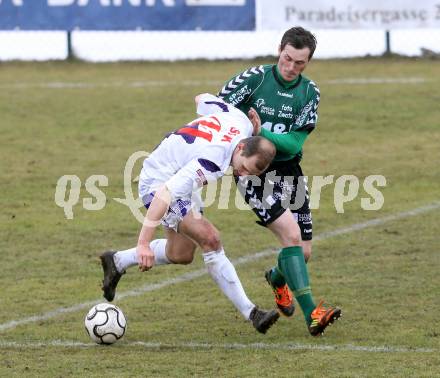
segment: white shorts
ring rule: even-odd
[[[192,210],[197,215],[202,213],[203,203],[201,197],[201,190],[193,192],[191,197],[175,198],[170,204],[168,211],[162,219],[161,224],[166,227],[172,229],[177,232],[179,224],[186,215]],[[158,188],[165,184],[164,182],[153,178],[142,178],[142,174],[139,181],[139,196],[142,200],[144,206],[148,209],[154,197],[154,195]]]

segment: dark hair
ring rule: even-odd
[[[309,61],[313,55],[316,48],[317,42],[316,37],[309,31],[301,27],[293,27],[285,32],[281,40],[280,47],[282,51],[288,44],[292,46],[297,49],[310,48]]]
[[[259,136],[252,136],[254,137],[249,137],[242,140],[241,141],[244,145],[242,152],[242,156],[249,157],[256,155],[258,156],[256,163],[256,168],[261,171],[265,170],[272,161],[275,156],[276,152],[275,146],[270,141],[263,137]]]

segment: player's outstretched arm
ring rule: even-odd
[[[152,240],[157,226],[159,225],[162,218],[168,209],[171,199],[170,193],[165,185],[162,185],[156,192],[148,210],[145,216],[143,224],[139,235],[137,247],[137,253],[140,271],[145,271],[151,269],[154,263],[154,254],[150,247],[150,243]]]
[[[305,141],[309,134],[306,130],[294,131],[284,134],[278,134],[274,133],[262,128],[260,131],[260,135],[271,141],[275,145],[277,152],[296,154],[300,152],[302,148]]]

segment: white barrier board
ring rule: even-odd
[[[311,29],[322,29],[326,28],[339,29],[379,29],[386,30],[410,28],[433,28],[440,27],[440,0],[421,0],[417,1],[411,0],[336,0],[332,1],[316,0],[299,1],[295,0],[257,0],[257,30],[284,30],[296,25]]]

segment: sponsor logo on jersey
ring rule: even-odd
[[[232,105],[237,106],[235,105],[239,104],[245,100],[246,96],[250,94],[252,91],[249,87],[248,89],[248,85],[245,85],[245,86],[234,93],[230,96],[229,101]]]
[[[261,106],[259,109],[261,114],[266,114],[272,116],[275,114],[275,109],[271,107],[267,106]]]
[[[283,104],[281,108],[282,109],[278,111],[278,117],[280,118],[293,119],[293,115],[292,113],[293,109],[292,106],[287,105]]]
[[[259,98],[255,103],[256,107],[259,108],[263,105],[265,105],[265,100],[263,98]]]
[[[293,98],[293,94],[289,93],[280,92],[278,89],[277,94],[277,95],[290,98]]]
[[[280,110],[278,112],[278,117],[280,118],[293,119],[293,115],[290,113],[285,113]]]
[[[199,168],[196,172],[199,177],[196,178],[196,181],[199,187],[201,187],[207,184],[207,180],[202,170],[200,169]]]
[[[260,112],[261,114],[265,114],[273,116],[275,113],[275,109],[269,106],[265,106],[265,100],[262,98],[258,98],[254,103],[257,108]]]

